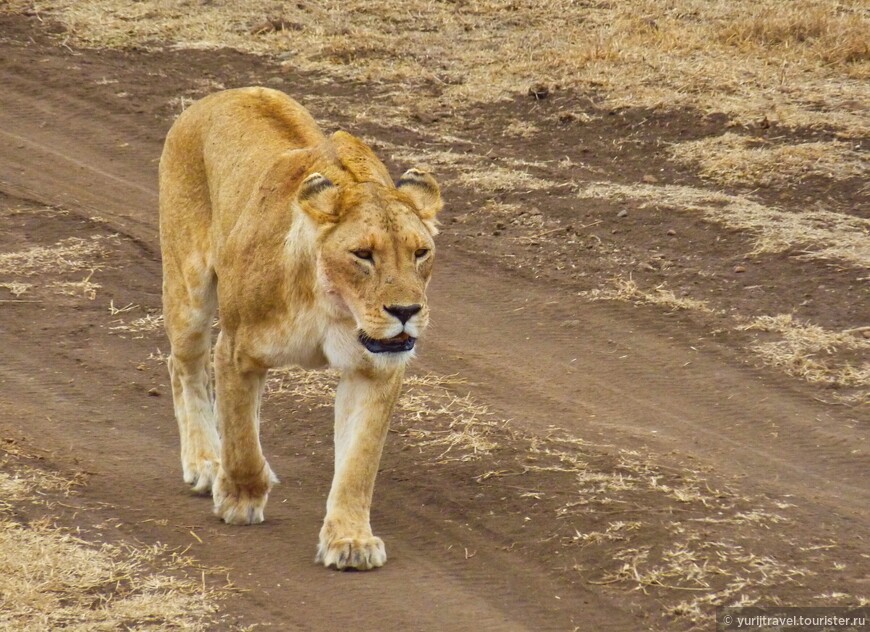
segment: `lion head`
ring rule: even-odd
[[[417,169],[408,170],[394,185],[390,180],[386,168],[362,142],[342,131],[332,137],[337,147],[338,167],[310,173],[302,182],[297,197],[299,205],[318,227],[317,278],[319,287],[340,313],[352,316],[356,324],[359,343],[372,354],[407,354],[413,350],[417,339],[428,325],[429,315],[426,289],[431,276],[435,252],[436,216],[443,205],[438,184],[431,174]]]

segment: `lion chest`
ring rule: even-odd
[[[255,359],[260,365],[272,368],[294,365],[310,368],[320,368],[326,366],[328,362],[324,349],[325,331],[316,318],[295,318],[283,320],[274,320],[251,327],[247,327],[242,337],[245,355]]]

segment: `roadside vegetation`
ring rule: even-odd
[[[34,466],[33,461],[14,442],[6,441],[0,452],[0,612],[0,627],[10,630],[72,630],[79,631],[131,629],[144,630],[206,630],[214,623],[219,593],[206,585],[204,572],[191,558],[158,544],[145,544],[136,542],[94,543],[94,537],[79,529],[58,525],[53,517],[70,507],[78,489],[86,484],[86,474],[68,477]]]

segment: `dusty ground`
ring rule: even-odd
[[[72,490],[43,489],[41,503],[10,499],[15,524],[36,525],[47,518],[87,542],[178,547],[196,560],[166,572],[203,582],[202,600],[221,599],[184,617],[120,610],[122,624],[329,630],[351,624],[363,629],[709,629],[713,604],[867,604],[870,574],[867,469],[868,315],[866,137],[852,124],[838,169],[770,179],[751,169],[732,182],[733,166],[696,159],[694,141],[737,144],[737,150],[845,141],[841,129],[734,124],[734,118],[687,109],[616,107],[594,92],[560,89],[541,101],[524,95],[494,104],[469,102],[444,109],[407,110],[394,85],[299,73],[284,64],[227,50],[88,50],[62,44],[65,28],[33,13],[0,17],[0,337],[0,433],[9,454],[3,471],[29,467],[82,483]],[[448,202],[432,296],[434,322],[393,427],[379,478],[373,522],[391,552],[389,565],[373,574],[328,573],[311,562],[330,476],[330,376],[289,370],[271,381],[263,431],[264,450],[283,482],[269,502],[266,525],[245,529],[222,526],[181,481],[159,318],[160,267],[156,236],[156,164],[165,132],[184,104],[216,87],[269,84],[300,98],[328,128],[345,127],[368,138],[395,171],[421,160],[437,168]],[[106,581],[98,588],[103,604],[127,595]],[[26,611],[10,623],[30,629],[47,620]],[[735,131],[754,142],[747,147],[726,135]]]

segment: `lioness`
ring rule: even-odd
[[[326,138],[304,107],[280,92],[260,87],[222,91],[196,102],[179,117],[168,134],[160,163],[160,234],[163,262],[164,321],[171,344],[169,364],[175,411],[179,427],[184,481],[201,493],[212,492],[215,511],[227,524],[262,523],[268,494],[275,478],[263,455],[259,439],[259,407],[267,369],[292,364],[310,368],[330,365],[341,372],[335,403],[335,470],[315,560],[330,568],[372,569],[386,562],[384,543],[371,532],[369,513],[374,485],[391,412],[399,393],[405,366],[414,354],[415,342],[427,325],[429,312],[425,292],[433,267],[436,215],[443,205],[438,185],[430,174],[411,168],[394,185],[385,166],[364,142],[341,130]],[[214,350],[214,398],[210,380],[211,327],[218,306],[221,327]]]

